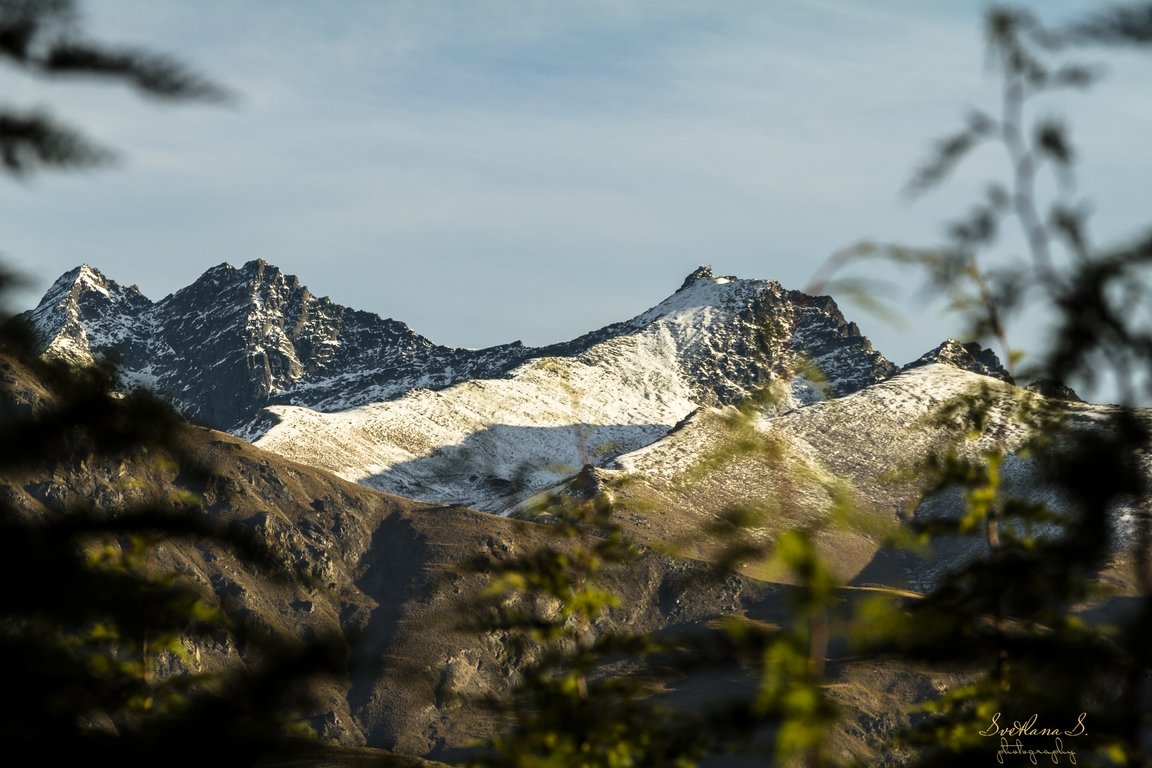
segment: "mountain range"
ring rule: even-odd
[[[883,546],[891,533],[913,517],[959,514],[959,495],[930,496],[917,462],[955,442],[958,426],[935,416],[957,397],[979,392],[990,404],[988,428],[966,450],[1004,449],[1006,490],[1067,507],[1028,456],[1012,454],[1028,433],[1013,415],[1028,398],[990,351],[950,339],[901,369],[878,353],[828,297],[811,297],[771,282],[716,275],[702,266],[658,306],[574,340],[536,349],[514,343],[479,351],[439,347],[401,324],[315,297],[295,279],[258,260],[238,268],[216,266],[187,288],[154,302],[85,265],[57,279],[39,306],[26,314],[43,355],[80,363],[106,358],[117,362],[122,387],[148,386],[204,427],[189,427],[189,443],[214,479],[198,485],[176,469],[135,478],[133,464],[60,463],[5,483],[4,496],[30,516],[95,503],[113,508],[155,483],[201,496],[207,514],[260,533],[287,562],[311,575],[314,587],[265,591],[245,564],[212,546],[168,548],[163,563],[242,604],[270,631],[290,635],[334,631],[352,648],[346,677],[327,683],[309,721],[326,739],[448,760],[494,728],[490,713],[466,703],[509,689],[519,669],[498,633],[462,629],[488,581],[459,565],[480,555],[500,562],[545,541],[548,526],[526,523],[557,494],[600,493],[613,500],[613,517],[641,550],[637,560],[608,575],[619,601],[597,629],[657,632],[703,624],[725,613],[779,622],[789,603],[789,577],[762,563],[748,563],[724,580],[707,576],[724,541],[713,524],[734,508],[756,511],[748,533],[763,543],[785,529],[805,528],[846,589],[926,589],[973,553],[967,544],[945,542],[921,559]],[[830,693],[847,717],[830,738],[834,749],[871,765],[899,763],[885,748],[892,730],[907,723],[906,704],[963,682],[961,676],[846,658],[829,668]],[[31,409],[48,407],[54,395],[15,362],[0,365],[2,395]],[[1077,435],[1097,429],[1111,411],[1062,396],[1046,400]],[[237,648],[204,646],[169,661],[171,669],[208,670],[243,656]],[[1099,575],[1117,601],[1140,592],[1131,565],[1118,556]],[[1142,501],[1112,511],[1121,535]],[[691,707],[698,696],[687,683],[671,693]]]
[[[127,380],[148,387],[177,404],[189,419],[220,429],[238,428],[268,404],[291,404],[328,412],[391,399],[416,388],[441,389],[462,380],[498,378],[526,360],[547,357],[578,357],[613,339],[666,330],[695,399],[727,404],[747,394],[769,370],[781,372],[801,355],[825,373],[830,391],[842,395],[888,377],[896,368],[872,349],[854,324],[847,323],[829,297],[810,297],[769,282],[713,276],[708,267],[696,270],[670,299],[637,317],[552,346],[531,349],[518,342],[480,350],[454,349],[436,345],[401,323],[315,297],[298,279],[259,259],[236,268],[226,263],[210,269],[190,285],[156,302],[84,265],[61,275],[27,317],[49,355],[77,361],[114,360]]]
[[[335,472],[341,477],[417,500],[502,512],[587,465],[605,466],[621,455],[653,443],[698,408],[736,405],[772,382],[780,389],[779,411],[856,392],[892,377],[899,369],[879,353],[828,297],[787,290],[775,282],[714,275],[708,267],[697,268],[669,298],[635,317],[558,344],[533,349],[518,342],[480,350],[452,349],[434,344],[404,324],[317,298],[294,277],[259,259],[237,268],[224,264],[208,270],[192,284],[156,302],[84,265],[61,276],[26,318],[36,332],[43,354],[76,362],[113,361],[127,386],[144,386],[174,404],[190,421],[230,432],[287,457]],[[910,365],[939,361],[1006,380],[1010,378],[991,351],[949,340]]]

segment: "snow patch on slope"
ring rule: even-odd
[[[587,464],[597,464],[656,440],[696,405],[674,371],[650,363],[610,369],[567,358],[542,358],[522,365],[508,378],[465,382],[439,391],[420,390],[396,400],[333,413],[321,413],[300,407],[273,406],[267,410],[279,420],[256,441],[257,446],[329,469],[348,479],[420,500],[462,504],[493,512],[501,511],[538,489],[555,484]]]

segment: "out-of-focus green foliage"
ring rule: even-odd
[[[226,548],[267,575],[269,585],[290,577],[259,541],[211,520],[196,497],[166,490],[161,478],[176,468],[189,476],[199,471],[195,456],[186,450],[185,427],[171,410],[143,395],[125,397],[111,388],[111,376],[41,361],[19,342],[0,340],[0,358],[8,375],[25,378],[43,389],[40,402],[27,405],[11,402],[7,390],[0,405],[0,475],[8,488],[0,501],[0,680],[0,746],[44,762],[200,766],[222,760],[234,765],[252,765],[291,753],[301,733],[294,713],[309,704],[306,676],[334,671],[340,659],[338,646],[321,643],[306,645],[268,636],[198,583],[159,564],[162,549],[208,542]],[[25,477],[95,471],[102,465],[122,468],[126,476],[121,495],[100,505],[43,499],[35,509],[11,495]],[[249,664],[211,675],[195,673],[190,654],[197,645],[242,648]],[[161,660],[170,670],[157,673]]]
[[[167,56],[139,48],[107,45],[85,38],[81,10],[73,0],[0,0],[0,60],[30,75],[51,80],[91,78],[129,85],[146,97],[167,100],[198,100],[221,101],[229,96],[223,88]],[[21,177],[47,169],[79,169],[107,164],[114,159],[114,152],[91,141],[83,132],[38,109],[17,109],[6,105],[0,109],[0,166],[6,172]]]
[[[775,756],[783,764],[799,759],[810,765],[832,765],[822,757],[826,733],[838,713],[825,691],[824,669],[837,583],[804,531],[786,531],[772,543],[770,559],[796,583],[789,600],[791,620],[781,627],[733,615],[710,628],[685,635],[597,630],[604,613],[618,606],[618,598],[598,583],[602,571],[634,561],[642,553],[626,541],[612,516],[614,507],[608,495],[593,488],[588,467],[576,483],[540,509],[548,522],[549,541],[524,555],[507,559],[479,558],[471,567],[491,575],[489,618],[478,628],[502,633],[516,658],[528,660],[519,683],[510,691],[487,702],[504,715],[507,729],[488,740],[477,766],[693,766],[706,756],[747,751]],[[739,658],[760,677],[760,685],[743,696],[723,697],[714,704],[690,711],[670,703],[659,694],[701,668],[728,666]],[[734,534],[756,520],[730,520],[734,546],[747,555],[751,552]]]
[[[1147,471],[1142,461],[1149,448],[1149,424],[1130,406],[1146,392],[1152,360],[1148,319],[1148,240],[1113,248],[1097,248],[1087,235],[1085,206],[1073,198],[1074,149],[1065,124],[1044,116],[1037,103],[1051,90],[1091,86],[1098,70],[1068,59],[1085,43],[1148,43],[1152,20],[1148,5],[1103,11],[1068,28],[1047,28],[1025,11],[996,7],[987,14],[987,42],[1003,84],[1003,102],[998,114],[975,113],[960,132],[940,142],[914,177],[910,189],[918,194],[942,182],[973,147],[986,142],[1000,143],[1009,160],[1007,183],[990,187],[986,198],[950,228],[950,245],[936,250],[864,244],[839,260],[879,256],[922,269],[931,288],[950,297],[974,336],[996,339],[1013,367],[1023,355],[1008,345],[1011,318],[1026,306],[1040,306],[1052,324],[1047,348],[1033,351],[1025,376],[1092,386],[1107,380],[1126,402],[1093,426],[1070,426],[1059,404],[1026,394],[1012,396],[987,387],[953,401],[938,413],[937,425],[954,425],[958,440],[924,462],[929,495],[960,491],[965,512],[958,518],[922,517],[912,523],[923,539],[970,555],[940,577],[924,598],[876,609],[887,618],[867,632],[866,649],[908,662],[933,664],[942,669],[968,669],[970,682],[923,704],[921,722],[904,737],[919,748],[919,765],[970,765],[993,758],[1005,763],[1031,758],[1012,749],[1039,749],[1043,761],[1098,765],[1140,765],[1149,759],[1152,587],[1148,569]],[[1026,456],[1057,496],[1048,500],[1016,496],[1007,472]],[[1020,226],[1028,250],[1022,258],[1008,259],[996,252],[1003,226]],[[1128,568],[1130,594],[1107,599],[1101,592],[1101,571]],[[1023,432],[1011,440],[991,431],[996,423],[1014,424]],[[1052,173],[1056,192],[1047,195],[1040,186],[1041,171]],[[1033,731],[1010,728],[1035,716]]]
[[[647,657],[672,650],[667,643],[640,633],[597,633],[595,626],[606,611],[619,605],[619,598],[599,582],[603,569],[629,562],[639,555],[612,518],[610,497],[597,489],[589,466],[566,492],[556,494],[536,512],[547,520],[550,541],[524,555],[507,559],[480,558],[472,566],[491,575],[487,618],[479,629],[500,633],[514,657],[528,660],[519,683],[507,696],[491,698],[488,703],[504,716],[509,729],[490,738],[476,764],[486,766],[692,766],[710,737],[691,726],[687,716],[652,701],[655,688],[638,670]],[[623,674],[604,672],[606,664],[628,659],[633,668]]]
[[[306,680],[339,669],[341,648],[327,641],[305,644],[275,638],[251,625],[201,585],[158,564],[163,548],[207,543],[226,548],[267,575],[270,584],[288,576],[258,541],[208,519],[197,497],[166,489],[162,478],[177,471],[190,476],[201,470],[186,443],[186,427],[169,407],[141,393],[120,394],[111,371],[49,363],[33,355],[30,332],[10,322],[0,329],[0,360],[7,387],[0,395],[0,473],[6,488],[0,496],[0,746],[5,764],[19,759],[29,764],[147,766],[257,765],[291,756],[305,741],[295,713],[309,702]],[[106,46],[85,38],[79,10],[73,0],[0,0],[0,61],[44,79],[91,78],[130,85],[146,96],[176,100],[225,98],[224,90],[168,57],[140,49]],[[0,107],[0,170],[18,178],[47,169],[77,169],[109,162],[113,154],[45,112]],[[17,491],[35,473],[79,477],[101,465],[118,466],[124,483],[118,500],[101,504],[44,499],[30,506]],[[243,649],[247,663],[218,674],[156,672],[159,661],[187,667],[195,643]],[[0,277],[0,294],[14,282],[7,272]],[[29,401],[17,396],[22,386],[37,392]]]

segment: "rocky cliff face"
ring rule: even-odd
[[[776,378],[794,382],[796,392],[804,397],[819,399],[847,394],[888,378],[897,368],[876,351],[854,323],[847,322],[832,298],[783,289],[778,282],[715,275],[710,267],[702,266],[687,276],[680,288],[665,301],[632,319],[541,350],[541,354],[597,359],[596,348],[617,337],[635,337],[662,341],[674,351],[676,365],[690,383],[696,401],[713,404],[735,404]]]

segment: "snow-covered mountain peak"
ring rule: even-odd
[[[727,276],[715,277],[711,265],[702,265],[687,276],[678,290],[678,292],[686,289],[698,282],[709,282],[719,284],[740,280],[735,276]]]
[[[907,370],[936,363],[941,363],[982,375],[1013,383],[1013,378],[992,349],[983,347],[977,342],[962,343],[955,339],[949,338],[927,353],[905,366],[903,370]]]
[[[677,321],[682,323],[708,319],[715,310],[730,313],[743,309],[755,294],[767,288],[771,284],[761,280],[744,280],[732,276],[714,277],[710,268],[701,267],[690,275],[676,292],[656,306],[633,319],[629,324],[635,327],[641,327],[661,319]]]
[[[98,270],[87,264],[82,264],[59,277],[48,290],[36,309],[24,316],[40,340],[40,351],[45,355],[80,364],[88,364],[101,357],[115,356],[118,347],[132,332],[133,318],[148,309],[152,304],[135,285],[124,287],[109,279]]]
[[[88,293],[94,293],[112,300],[115,294],[126,293],[140,293],[136,285],[126,289],[109,279],[97,269],[85,263],[63,274],[49,287],[41,304],[54,303],[67,299],[76,300]]]
[[[85,263],[73,271],[74,277],[74,285],[78,286],[84,289],[93,290],[108,295],[108,281],[106,277],[96,269]]]
[[[699,403],[732,405],[780,378],[787,382],[798,403],[847,394],[888,378],[897,368],[875,351],[856,325],[845,320],[832,298],[786,290],[776,281],[725,276],[717,277],[709,267],[701,267],[691,273],[678,290],[661,303],[634,318],[584,338],[583,357],[597,356],[597,345],[612,336],[631,338],[632,358],[671,355],[694,390]]]

